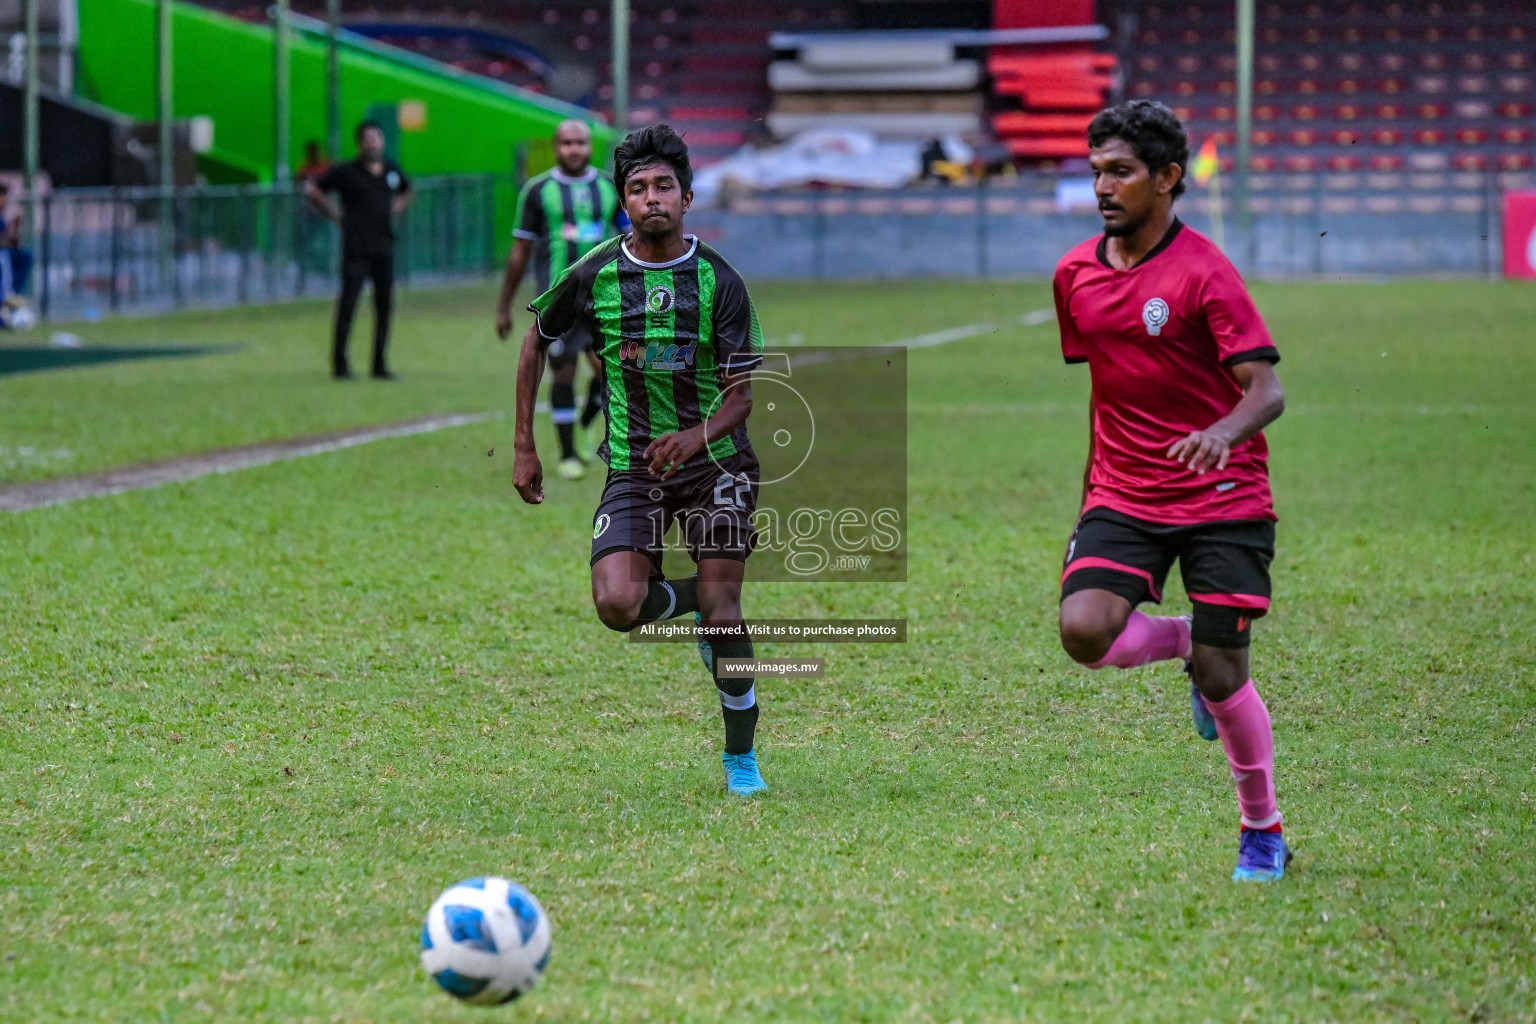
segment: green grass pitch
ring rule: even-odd
[[[759,750],[770,794],[746,803],[722,794],[717,699],[691,647],[625,644],[590,612],[586,558],[598,480],[549,482],[545,506],[524,508],[512,492],[509,419],[0,519],[0,1020],[109,1022],[820,1021],[1536,1020],[1536,516],[1535,292],[1511,284],[1255,285],[1281,350],[1290,410],[1270,432],[1280,523],[1275,612],[1257,628],[1254,672],[1276,721],[1279,795],[1298,860],[1279,886],[1231,885],[1238,818],[1221,750],[1194,737],[1177,668],[1091,673],[1070,664],[1055,642],[1056,581],[1085,453],[1087,372],[1061,365],[1054,326],[1017,327],[912,353],[910,371],[910,582],[877,586],[758,585],[747,593],[749,616],[907,617],[905,646],[826,646],[827,678],[763,683]],[[0,483],[435,413],[509,409],[515,350],[491,336],[492,290],[406,294],[397,320],[395,385],[325,380],[327,304],[115,321],[81,330],[94,345],[234,344],[225,354],[0,377]],[[554,957],[542,988],[495,1012],[455,1006],[418,968],[417,937],[426,906],[447,883],[484,872],[510,875],[538,894],[554,921]],[[864,345],[1048,307],[1043,283],[906,283],[757,287],[769,339]]]

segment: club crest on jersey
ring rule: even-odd
[[[672,309],[673,303],[673,293],[667,286],[658,284],[649,289],[646,294],[646,305],[647,313],[656,316],[664,315]]]
[[[1142,319],[1149,335],[1156,337],[1160,335],[1162,329],[1168,322],[1170,315],[1169,305],[1162,299],[1155,297],[1146,302],[1142,311]]]

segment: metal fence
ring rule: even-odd
[[[60,190],[35,201],[31,213],[35,260],[31,294],[41,317],[89,319],[109,313],[275,301],[334,291],[339,243],[337,228],[310,207],[293,187],[221,186]],[[973,188],[919,188],[890,192],[806,192],[737,196],[689,213],[689,228],[720,248],[749,278],[1049,277],[1062,253],[1101,229],[1094,210],[1064,208],[1059,175],[1026,175]],[[1523,174],[1309,174],[1255,175],[1252,226],[1246,233],[1227,215],[1225,249],[1244,273],[1262,277],[1421,275],[1491,276],[1499,270],[1502,192],[1536,184]],[[397,222],[396,279],[426,283],[480,278],[494,271],[505,251],[495,229],[497,206],[510,207],[515,184],[508,176],[468,175],[416,179],[413,205]],[[1192,226],[1210,232],[1212,197],[1195,188],[1175,208]]]
[[[290,186],[250,185],[177,188],[66,189],[38,198],[30,212],[34,234],[34,271],[31,294],[43,318],[95,317],[109,313],[274,301],[333,291],[338,267],[339,231],[333,223],[307,205],[301,192]],[[413,180],[413,205],[397,220],[396,280],[443,281],[486,275],[496,263],[494,223],[497,188],[504,184],[489,175],[424,178]]]
[[[1058,192],[1062,177],[1023,174],[1017,179],[971,188],[925,188],[888,192],[811,191],[739,196],[689,214],[689,228],[720,249],[748,278],[1048,277],[1065,251],[1101,231],[1101,220],[1091,206],[1075,208]],[[1492,276],[1499,270],[1501,247],[1500,213],[1503,190],[1531,186],[1528,175],[1315,173],[1256,175],[1251,228],[1242,231],[1226,201],[1225,250],[1246,275],[1279,279],[1328,276]],[[1213,201],[1203,190],[1194,189],[1174,207],[1181,217],[1201,231],[1211,233]],[[1076,196],[1088,183],[1079,179]]]

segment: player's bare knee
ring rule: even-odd
[[[1080,664],[1090,664],[1103,659],[1126,623],[1119,621],[1105,609],[1079,602],[1063,602],[1059,616],[1059,630],[1062,647],[1067,654]]]
[[[595,583],[594,587],[593,600],[599,618],[605,626],[616,631],[627,632],[633,625],[638,617],[645,598],[644,586],[617,585],[609,583]]]

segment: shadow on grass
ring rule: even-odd
[[[236,344],[162,347],[126,347],[55,348],[44,346],[12,347],[0,347],[0,376],[12,374],[88,366],[126,360],[161,358],[180,358],[233,352],[243,347]]]

